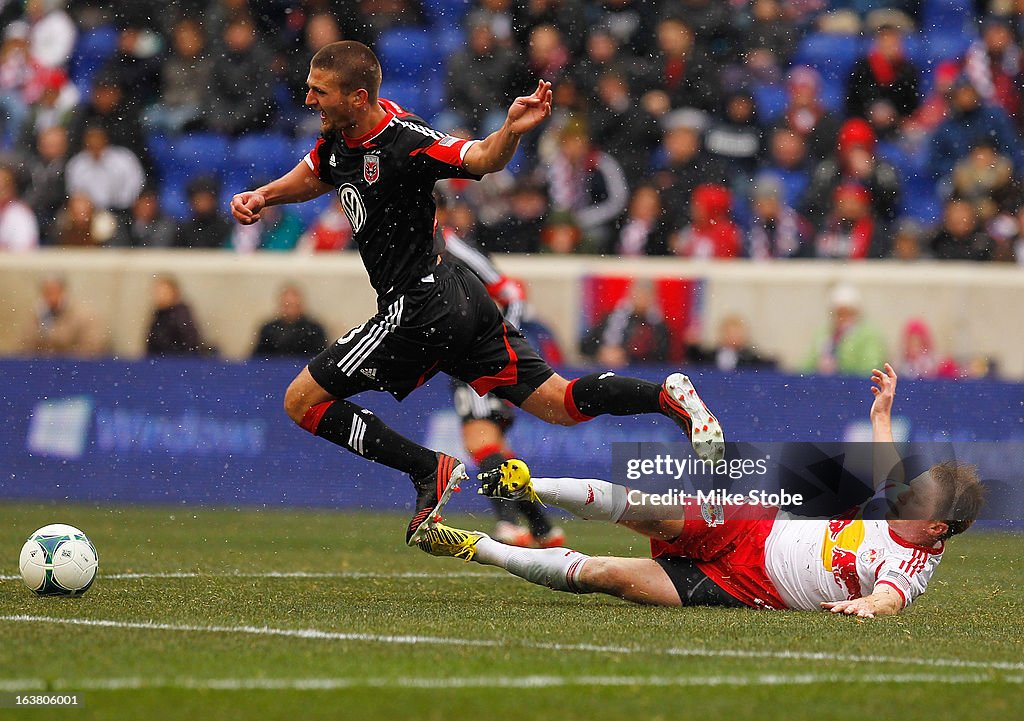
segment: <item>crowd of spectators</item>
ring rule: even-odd
[[[466,219],[464,232],[492,251],[771,258],[787,257],[1012,260],[1024,255],[1022,104],[1024,7],[1010,0],[952,3],[941,0],[660,0],[359,0],[164,0],[0,1],[0,249],[23,250],[42,245],[335,250],[351,246],[351,235],[335,207],[283,212],[266,228],[241,233],[228,222],[225,199],[269,170],[245,138],[263,138],[265,152],[294,164],[316,132],[317,118],[302,107],[309,56],[337,39],[357,39],[375,47],[384,64],[384,93],[452,134],[482,136],[500,125],[509,101],[542,77],[555,83],[555,111],[543,131],[528,140],[510,170],[479,184],[454,182],[446,190]],[[191,137],[219,138],[219,154],[197,149],[190,163],[167,152]]]

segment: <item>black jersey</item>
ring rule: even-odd
[[[352,227],[361,257],[380,304],[388,298],[409,288],[431,273],[442,249],[434,243],[435,206],[432,195],[435,182],[446,178],[480,178],[462,167],[466,152],[473,142],[453,137],[430,128],[425,121],[388,100],[380,99],[379,103],[386,115],[380,124],[364,136],[353,139],[334,132],[321,137],[312,151],[305,156],[305,162],[321,180],[335,186],[342,207]]]

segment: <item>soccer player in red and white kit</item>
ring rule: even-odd
[[[427,449],[398,434],[370,411],[346,399],[367,390],[389,392],[399,401],[439,371],[469,383],[479,395],[491,392],[549,423],[570,426],[597,416],[662,413],[685,430],[699,455],[714,458],[722,454],[722,428],[696,395],[687,377],[675,373],[662,385],[603,372],[568,381],[553,372],[512,325],[507,325],[479,279],[466,269],[443,262],[435,240],[433,186],[440,178],[475,178],[502,169],[511,160],[523,134],[536,128],[551,114],[552,84],[541,80],[531,95],[517,98],[509,108],[504,126],[481,141],[464,140],[440,133],[392,101],[378,97],[382,69],[371,50],[358,42],[346,41],[326,45],[311,58],[306,105],[320,111],[322,135],[313,149],[292,171],[262,187],[234,195],[230,205],[235,219],[242,224],[256,223],[267,206],[309,200],[334,190],[350,222],[359,251],[378,298],[378,313],[327,348],[294,379],[285,395],[285,412],[305,430],[367,458],[409,474],[417,491],[416,510],[405,537],[412,544],[438,520],[441,508],[466,472],[458,459]]]
[[[590,557],[568,549],[523,549],[500,544],[483,534],[440,526],[428,530],[419,545],[434,555],[453,556],[501,567],[531,582],[561,591],[606,593],[639,603],[668,606],[704,605],[807,610],[823,609],[861,617],[896,614],[923,593],[944,552],[944,541],[971,526],[980,511],[984,491],[974,468],[949,461],[939,463],[908,484],[893,485],[886,472],[898,466],[890,425],[897,375],[888,363],[883,371],[873,370],[871,419],[876,450],[876,492],[895,500],[893,512],[883,519],[868,518],[863,506],[831,519],[800,518],[770,505],[687,503],[671,508],[644,504],[643,495],[600,479],[531,478],[525,464],[516,460],[507,462],[498,473],[483,475],[483,493],[508,498],[532,498],[571,511],[580,518],[613,521],[651,538],[652,558]]]

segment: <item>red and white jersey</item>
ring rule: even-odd
[[[820,610],[820,603],[852,599],[870,595],[880,583],[890,586],[900,594],[905,608],[923,592],[942,557],[943,545],[931,548],[911,544],[896,535],[885,520],[865,520],[859,512],[831,519],[810,519],[779,511],[765,545],[765,569],[788,608],[806,610]]]

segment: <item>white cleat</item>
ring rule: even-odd
[[[720,424],[698,395],[690,379],[684,374],[676,373],[669,376],[665,381],[659,398],[662,412],[676,422],[689,437],[696,454],[700,459],[716,462],[723,460],[725,452],[725,442],[724,433]]]

